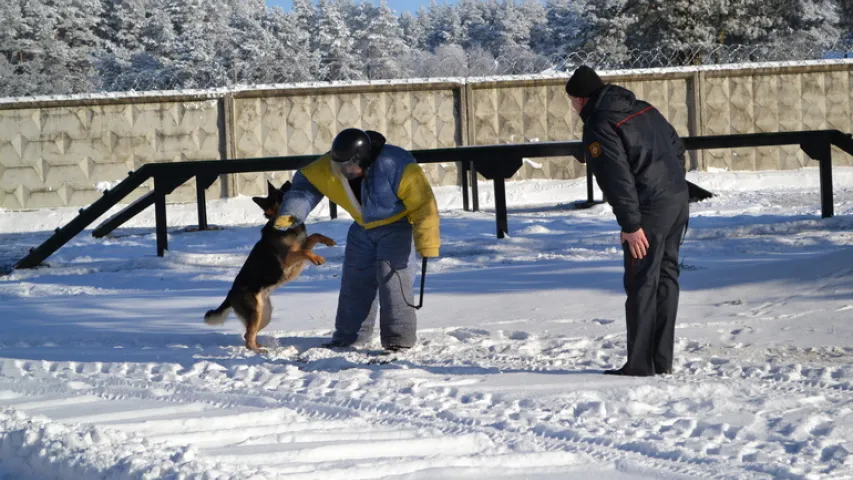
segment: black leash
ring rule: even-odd
[[[421,283],[420,290],[420,300],[418,305],[413,305],[404,297],[404,302],[409,306],[418,310],[422,308],[423,304],[425,281],[427,266],[428,258],[424,257],[422,260]],[[386,261],[394,274],[396,274],[400,283],[401,291],[405,291],[405,289],[402,282],[402,278],[397,270],[390,266],[390,262]]]
[[[422,260],[421,284],[420,291],[420,300],[418,306],[409,305],[416,309],[420,309],[423,305],[424,290],[426,273],[427,267],[427,257],[424,257]],[[399,279],[399,274],[398,277]]]

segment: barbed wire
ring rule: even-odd
[[[628,71],[654,68],[728,66],[735,64],[752,67],[796,65],[808,61],[853,58],[853,44],[845,41],[823,47],[803,42],[798,44],[789,43],[697,46],[685,48],[626,49],[613,51],[591,51],[575,50],[563,55],[548,57],[523,49],[512,50],[496,58],[484,51],[468,52],[458,49],[438,50],[434,53],[412,52],[403,57],[375,59],[359,62],[352,59],[326,59],[310,62],[274,62],[268,59],[245,60],[235,67],[218,63],[215,58],[203,65],[181,64],[163,64],[151,59],[134,68],[128,62],[125,69],[114,67],[100,71],[93,65],[88,75],[77,74],[67,79],[51,77],[41,81],[38,73],[17,74],[14,68],[0,68],[0,97],[23,98],[46,95],[148,92],[184,90],[208,90],[315,82],[365,82],[457,78],[469,80],[487,77],[529,75],[563,75],[583,64],[601,70],[619,70]]]
[[[684,48],[663,47],[648,49],[629,49],[613,52],[591,52],[577,51],[571,52],[561,61],[559,70],[569,71],[574,67],[584,64],[600,69],[627,70],[637,69],[746,64],[757,67],[764,65],[792,64],[805,61],[853,58],[853,43],[845,41],[827,45],[820,45],[813,43],[787,43],[696,46]]]

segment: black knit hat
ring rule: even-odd
[[[576,69],[571,77],[568,81],[565,88],[568,95],[575,97],[587,98],[593,95],[597,91],[605,85],[600,78],[592,68],[582,65]]]

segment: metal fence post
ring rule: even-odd
[[[479,199],[477,171],[474,167],[473,162],[469,161],[468,164],[468,169],[470,173],[471,177],[470,179],[472,192],[472,211],[476,212],[479,211]]]
[[[196,187],[199,230],[207,230],[208,228],[206,209],[206,189],[209,188],[216,179],[216,175],[204,174],[200,173],[196,175]]]
[[[154,179],[155,215],[157,254],[160,257],[164,256],[164,252],[168,249],[167,230],[166,205],[166,190],[162,174],[155,174]]]
[[[463,211],[469,211],[469,203],[468,180],[468,162],[462,161],[458,163],[458,167],[460,171],[461,177],[461,184],[463,199]]]
[[[801,149],[810,157],[819,162],[820,190],[822,218],[829,218],[834,215],[832,173],[832,138],[830,134],[821,133],[816,135],[812,135],[800,144]]]
[[[500,239],[504,238],[508,231],[508,222],[505,187],[505,179],[501,176],[495,176],[493,182],[494,182],[495,202],[496,216],[497,238]]]
[[[822,212],[822,218],[828,218],[834,216],[833,190],[832,167],[832,162],[831,143],[827,140],[821,143],[821,155],[819,159],[820,188]]]

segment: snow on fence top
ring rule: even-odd
[[[314,90],[388,86],[397,87],[410,86],[460,86],[499,82],[568,79],[572,71],[562,71],[551,69],[536,74],[504,75],[473,77],[448,77],[377,80],[317,81],[294,83],[243,85],[217,88],[108,92],[77,94],[63,94],[0,98],[0,108],[25,107],[29,104],[54,102],[99,101],[116,101],[145,99],[160,100],[173,97],[204,99],[216,99],[234,93],[309,89]],[[829,66],[853,65],[853,58],[767,62],[751,62],[705,65],[651,68],[612,69],[602,69],[597,72],[601,75],[607,77],[650,75],[656,76],[714,71],[765,70]]]

